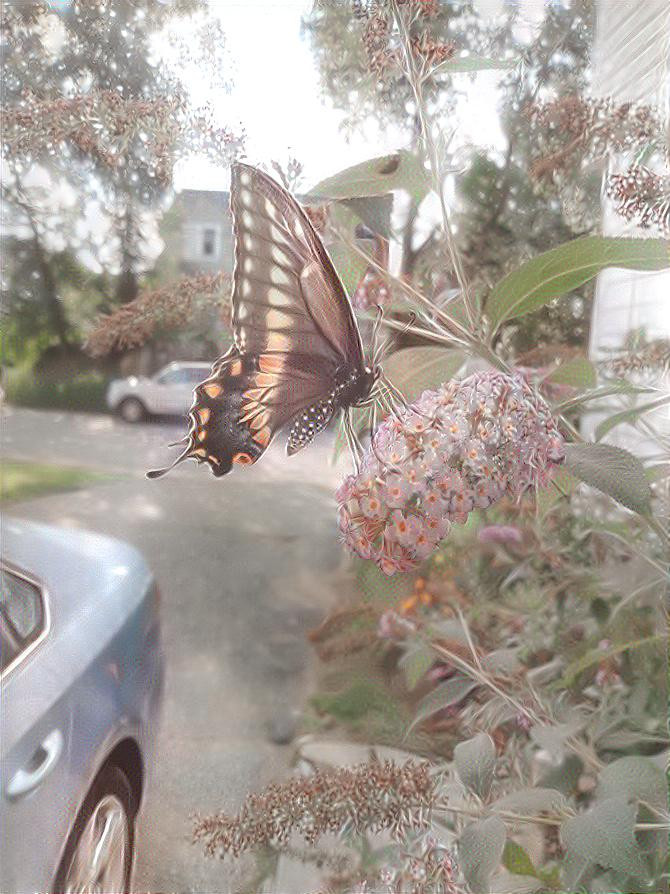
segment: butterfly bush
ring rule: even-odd
[[[460,382],[443,384],[438,390],[426,390],[414,404],[398,409],[376,429],[357,474],[348,476],[337,491],[340,529],[346,546],[363,558],[374,560],[384,573],[407,572],[417,567],[448,534],[452,523],[465,523],[471,510],[487,508],[505,495],[518,499],[527,489],[547,486],[553,466],[564,461],[564,443],[547,404],[522,376],[488,372],[475,374]]]

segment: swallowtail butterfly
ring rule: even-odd
[[[232,303],[233,347],[213,364],[210,376],[195,389],[186,447],[169,468],[190,457],[209,466],[216,477],[228,473],[234,464],[245,465],[257,462],[279,429],[289,427],[287,449],[289,456],[304,448],[338,411],[366,401],[380,372],[372,363],[366,364],[360,335],[350,301],[321,240],[303,209],[289,193],[264,172],[239,162],[232,167],[231,200],[235,246]],[[153,478],[164,474],[168,468],[146,473]]]

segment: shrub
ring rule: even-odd
[[[5,400],[9,403],[19,406],[38,408],[100,412],[106,410],[105,395],[108,379],[99,372],[78,373],[68,381],[51,381],[39,378],[29,367],[18,367],[8,371],[4,382]]]

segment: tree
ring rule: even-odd
[[[58,282],[48,268],[50,258],[63,242],[69,250],[111,272],[115,278],[109,301],[123,304],[138,295],[138,275],[153,262],[156,249],[149,244],[171,183],[174,163],[181,156],[195,150],[225,161],[234,153],[240,142],[227,128],[217,126],[209,109],[195,109],[174,71],[164,64],[156,65],[151,40],[168,21],[206,8],[200,0],[180,0],[167,6],[146,0],[93,0],[63,5],[59,12],[46,2],[14,2],[3,4],[2,25],[6,50],[3,60],[3,159],[4,163],[3,202],[7,221],[20,230],[31,230],[34,257],[40,259],[42,288],[34,294],[50,306],[51,331],[64,345],[67,341],[67,325],[58,296]],[[76,196],[74,214],[43,197],[67,193]],[[20,263],[14,267],[19,277],[24,269]],[[33,187],[36,171],[40,189]],[[85,226],[93,218],[97,226]]]
[[[446,122],[463,86],[439,66],[439,55],[448,61],[466,50],[471,55],[511,61],[516,67],[501,81],[500,115],[507,144],[503,150],[471,149],[466,172],[456,179],[457,212],[454,221],[455,236],[467,276],[476,289],[487,287],[519,261],[588,230],[590,221],[581,219],[552,192],[541,189],[531,176],[534,129],[526,108],[536,100],[581,91],[586,83],[593,19],[591,0],[574,0],[569,4],[547,4],[535,37],[521,26],[517,4],[506,4],[502,24],[492,23],[474,13],[469,3],[423,4],[423,13],[413,18],[413,34],[427,73],[424,84],[433,121]],[[365,4],[320,3],[303,21],[321,72],[322,88],[336,106],[347,112],[346,124],[353,129],[372,116],[380,127],[401,127],[410,145],[416,145],[418,134],[416,110],[408,80],[397,63],[397,46],[388,15],[388,4],[377,2]],[[402,232],[402,273],[413,276],[423,288],[438,292],[456,285],[453,275],[443,276],[441,240],[416,207],[411,205]],[[521,330],[503,330],[503,338],[513,338],[519,352],[541,341],[583,344],[588,316],[588,293],[583,290],[577,295],[564,300],[559,308],[548,307]],[[599,185],[589,183],[595,208]],[[444,157],[450,155],[444,142],[440,150]]]

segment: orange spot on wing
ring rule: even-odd
[[[210,409],[206,408],[202,408],[197,411],[197,415],[201,424],[206,425],[210,418],[211,414]]]
[[[238,359],[231,364],[229,368],[229,372],[231,376],[235,377],[240,375],[242,371],[242,361]]]
[[[243,394],[243,398],[248,401],[252,401],[255,402],[261,399],[265,396],[266,392],[266,388],[253,388],[246,390]]]
[[[207,454],[204,448],[199,448],[193,451],[193,455],[205,458]]]
[[[280,372],[283,368],[283,358],[276,355],[262,354],[259,358],[259,366],[262,371],[267,373]]]
[[[275,386],[277,382],[277,377],[273,374],[258,373],[255,377],[254,381],[256,385],[261,386]]]
[[[263,447],[267,447],[270,441],[271,437],[271,432],[270,428],[266,426],[257,432],[253,435],[253,439]]]
[[[233,463],[238,463],[244,465],[253,463],[253,458],[248,454],[243,452],[239,452],[234,455],[232,459]]]
[[[250,421],[249,426],[252,431],[258,430],[265,426],[268,421],[268,412],[260,412]]]
[[[276,332],[270,332],[267,337],[267,348],[270,350],[286,351],[290,350],[291,344],[290,340],[288,337]]]
[[[197,440],[200,442],[204,441],[206,437],[206,431],[203,429],[197,433]]]
[[[221,386],[215,383],[213,383],[203,386],[203,391],[211,398],[216,398],[223,392]]]
[[[220,460],[215,456],[211,454],[209,454],[207,458],[211,462],[215,463],[216,465],[220,465]]]

